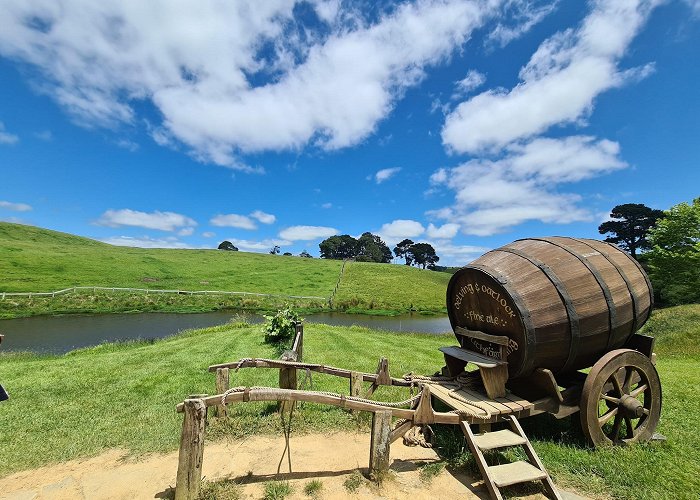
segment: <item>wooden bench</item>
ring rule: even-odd
[[[508,366],[507,362],[487,357],[475,352],[456,346],[439,347],[439,350],[443,353],[448,372],[452,376],[456,376],[463,371],[470,362],[478,367],[484,387],[489,398],[503,398],[506,394],[506,390],[505,385],[508,379]]]

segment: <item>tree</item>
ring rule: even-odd
[[[276,255],[280,253],[280,248],[278,245],[274,245],[272,249],[270,249],[269,253],[273,255]]]
[[[415,243],[409,239],[404,239],[396,245],[394,249],[394,253],[397,258],[405,258],[405,265],[412,265],[412,259],[408,249]]]
[[[410,253],[412,261],[421,266],[425,269],[426,267],[435,265],[439,260],[434,248],[429,243],[415,243],[409,247],[408,253]]]
[[[341,259],[352,258],[356,256],[357,246],[358,243],[356,239],[349,235],[339,235],[332,236],[322,241],[319,245],[321,258],[334,259]]]
[[[222,250],[233,251],[238,251],[238,248],[234,246],[231,242],[226,240],[226,241],[221,242],[218,247],[218,249]]]
[[[622,204],[614,207],[609,215],[613,220],[607,221],[600,225],[598,229],[600,234],[613,233],[614,235],[606,238],[605,241],[616,244],[626,250],[636,259],[637,257],[637,250],[644,250],[651,247],[647,239],[648,232],[665,213],[661,210],[652,209],[642,204]]]
[[[671,305],[700,302],[700,197],[693,200],[691,205],[685,202],[671,207],[649,232],[649,240],[652,246],[651,250],[645,254],[650,270],[650,276],[656,292],[664,303]]]
[[[286,256],[292,256],[292,253],[290,252],[284,252],[283,255]]]
[[[300,257],[307,258],[312,258],[314,257],[305,250],[303,250],[299,255]]]
[[[380,237],[365,231],[357,241],[356,252],[357,260],[360,261],[386,263],[390,262],[392,257],[391,249],[382,241]]]

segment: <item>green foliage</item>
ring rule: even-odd
[[[307,258],[313,258],[313,256],[305,250],[303,250],[299,255],[300,257]]]
[[[293,489],[289,482],[285,481],[270,481],[265,483],[264,488],[264,500],[282,500],[293,493]]]
[[[347,491],[351,493],[356,493],[359,489],[366,481],[363,475],[359,471],[355,470],[344,482],[343,484]]]
[[[641,250],[648,249],[650,245],[647,239],[647,234],[660,218],[664,217],[664,212],[660,210],[652,209],[642,204],[622,204],[614,207],[609,215],[613,220],[605,222],[599,226],[599,234],[613,233],[613,236],[606,237],[605,242],[617,244],[622,248],[628,251],[633,257],[637,258],[637,250]]]
[[[386,244],[382,241],[380,237],[368,232],[364,232],[358,240],[356,249],[358,261],[370,262],[387,263],[391,262],[392,256],[391,251]]]
[[[419,477],[422,482],[429,484],[433,479],[441,474],[445,467],[445,462],[435,462],[424,465],[420,468]]]
[[[669,305],[687,304],[700,302],[700,198],[696,198],[691,204],[683,203],[673,206],[649,233],[649,239],[652,244],[652,250],[645,255],[650,269],[650,276],[656,292],[663,303]]]
[[[439,258],[436,254],[434,247],[427,243],[415,243],[409,247],[408,252],[411,256],[411,260],[419,266],[422,266],[424,270],[427,267],[431,267],[439,261]]]
[[[320,255],[322,259],[332,259],[339,260],[353,258],[357,255],[357,240],[348,234],[332,236],[322,241],[319,245],[320,251]]]
[[[315,479],[308,482],[304,487],[304,492],[307,496],[314,497],[314,498],[319,497],[323,488],[323,482],[317,479]]]
[[[400,242],[397,245],[394,249],[394,252],[397,258],[405,258],[405,265],[412,265],[412,255],[409,251],[410,247],[415,243],[409,239],[405,239]]]
[[[266,320],[263,326],[263,331],[266,343],[279,344],[293,340],[296,330],[296,324],[304,320],[288,304],[284,309],[278,310],[276,314],[264,316]]]
[[[233,480],[229,479],[223,479],[225,480],[211,481],[203,481],[198,499],[201,500],[239,500],[241,497],[241,486]]]

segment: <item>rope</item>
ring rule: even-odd
[[[478,413],[467,409],[456,409],[449,412],[460,415],[464,415],[484,420],[489,420],[492,416],[491,412],[487,406],[476,401],[466,398],[456,392],[460,390],[474,388],[477,382],[475,372],[463,372],[454,377],[438,376],[440,375],[430,376],[414,375],[411,371],[403,376],[403,379],[409,381],[412,386],[414,381],[418,381],[427,384],[435,384],[447,382],[454,383],[457,387],[448,391],[448,395],[452,398],[464,404],[478,409],[482,413]]]

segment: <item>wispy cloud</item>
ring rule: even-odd
[[[32,206],[28,204],[24,203],[18,203],[0,200],[0,209],[4,209],[13,211],[24,212],[32,210]]]
[[[252,230],[257,229],[257,226],[253,220],[248,216],[236,214],[219,214],[210,219],[210,224],[219,227],[233,227],[241,229]]]
[[[172,212],[166,212],[156,211],[148,213],[129,209],[122,209],[118,210],[107,210],[96,222],[96,224],[105,226],[114,227],[130,226],[171,232],[191,228],[197,226],[197,222],[190,218],[184,215]]]
[[[332,227],[300,225],[298,226],[293,226],[283,229],[279,234],[280,238],[293,241],[305,241],[314,240],[322,238],[327,238],[336,234],[338,234],[338,230]]]
[[[194,248],[189,245],[174,238],[165,238],[163,239],[153,238],[146,236],[141,237],[119,236],[99,240],[112,245],[145,248],[172,248],[179,249]]]
[[[273,224],[276,220],[276,216],[272,214],[266,213],[260,210],[256,210],[250,214],[250,218],[251,217],[257,220],[261,223],[266,224]]]
[[[414,220],[398,219],[391,222],[383,224],[380,229],[376,232],[387,244],[392,245],[406,238],[415,238],[425,233],[425,227],[420,223]]]
[[[381,184],[383,182],[388,180],[392,177],[399,173],[403,169],[400,167],[394,167],[382,169],[376,172],[373,176],[369,176],[367,180],[374,180],[377,184]]]
[[[243,251],[260,252],[267,252],[275,246],[279,246],[282,247],[291,245],[293,242],[282,239],[249,240],[233,238],[227,238],[227,240],[232,242],[236,247]]]
[[[10,133],[6,131],[5,126],[1,121],[0,123],[0,144],[5,144],[9,145],[17,143],[19,141],[19,137],[17,135]]]
[[[452,99],[457,99],[463,97],[483,85],[486,81],[486,75],[475,70],[470,70],[464,78],[455,84],[455,90],[452,96]]]

